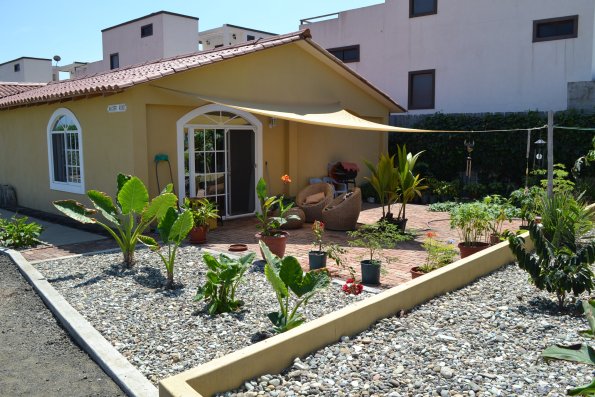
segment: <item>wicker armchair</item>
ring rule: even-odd
[[[303,209],[305,216],[305,221],[309,223],[322,219],[322,210],[332,201],[334,193],[334,188],[330,185],[326,183],[316,183],[306,187],[299,192],[296,198],[296,202],[299,208]],[[312,204],[305,204],[306,198],[314,194],[324,192],[324,199],[318,203]]]
[[[344,193],[336,198],[322,210],[322,219],[326,229],[340,231],[355,230],[358,218],[361,211],[362,201],[360,188],[355,188],[352,192]]]

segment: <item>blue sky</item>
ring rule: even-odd
[[[51,58],[56,54],[62,57],[61,65],[77,61],[95,61],[101,59],[101,30],[108,27],[158,11],[164,10],[199,17],[199,30],[206,30],[228,23],[276,33],[285,33],[298,30],[300,19],[382,3],[384,0],[303,0],[299,1],[277,0],[217,0],[213,1],[195,0],[171,0],[167,1],[147,0],[106,0],[84,1],[62,0],[58,1],[36,0],[0,0],[0,63],[24,56]]]

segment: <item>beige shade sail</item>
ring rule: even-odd
[[[356,116],[341,107],[339,103],[333,104],[291,104],[291,105],[263,103],[254,103],[225,98],[212,97],[194,93],[156,86],[156,87],[182,94],[199,98],[206,101],[260,115],[297,122],[324,126],[338,128],[357,130],[385,132],[427,133],[432,132],[466,132],[464,131],[452,131],[415,129],[390,126],[369,121]]]

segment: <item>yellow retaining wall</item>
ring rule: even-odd
[[[378,320],[391,316],[402,310],[408,310],[439,295],[457,289],[515,260],[506,241],[421,277],[329,314],[282,334],[273,337],[161,381],[159,387],[160,397],[189,397],[207,396],[239,387],[244,381],[269,373],[278,373],[289,366],[297,356],[302,357],[325,346],[338,342],[341,336],[356,334],[365,330]],[[528,248],[533,248],[528,233],[524,233]]]

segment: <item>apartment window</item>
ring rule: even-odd
[[[247,35],[247,41],[251,41],[255,40],[255,36],[251,35]]]
[[[409,14],[410,18],[423,16],[437,14],[437,0],[409,0]]]
[[[115,69],[119,68],[119,53],[113,53],[115,54],[110,54],[110,69]]]
[[[48,138],[48,149],[50,188],[56,190],[84,194],[83,162],[82,149],[82,133],[80,125],[72,112],[64,108],[55,111],[50,119],[47,132]]]
[[[537,42],[572,38],[576,38],[578,34],[578,15],[564,17],[538,20],[533,21],[533,42]]]
[[[350,46],[342,47],[338,48],[334,48],[328,49],[330,53],[345,63],[356,62],[360,61],[360,45],[352,45]]]
[[[21,64],[17,63],[15,64],[14,65],[14,72],[19,72],[20,70],[20,65]]]
[[[141,26],[141,38],[142,38],[154,35],[153,34],[153,24],[149,24],[147,25]]]
[[[408,92],[409,96],[408,103],[408,107],[410,110],[421,109],[433,109],[435,106],[435,70],[423,70],[421,71],[417,71],[409,72],[409,87]]]

